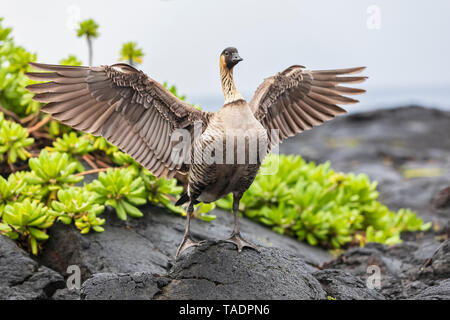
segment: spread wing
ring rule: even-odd
[[[162,176],[171,177],[178,171],[185,172],[188,168],[181,156],[172,154],[173,146],[171,137],[174,130],[182,128],[192,130],[195,122],[199,121],[206,125],[209,119],[210,113],[200,111],[177,98],[157,82],[150,78],[142,72],[126,64],[117,64],[110,66],[92,67],[51,65],[31,63],[34,68],[50,72],[26,74],[33,80],[50,82],[30,85],[26,89],[35,93],[34,100],[48,103],[40,110],[50,114],[55,119],[76,129],[90,133],[96,136],[100,135],[123,150],[158,177]]]
[[[361,72],[366,67],[361,67],[345,69],[311,71],[305,70],[303,66],[295,65],[272,77],[267,78],[258,88],[249,104],[255,116],[269,132],[273,129],[279,129],[279,139],[281,140],[322,124],[338,115],[346,113],[338,104],[351,104],[359,101],[345,96],[364,93],[365,90],[347,87],[339,84],[359,83],[364,81],[368,77],[358,76],[347,76],[347,75]],[[272,145],[279,141],[271,141]]]

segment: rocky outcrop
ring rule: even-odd
[[[444,286],[449,285],[442,282],[450,278],[450,244],[448,239],[440,245],[432,236],[414,242],[410,241],[390,247],[372,242],[363,248],[353,248],[348,250],[342,255],[336,259],[324,265],[324,268],[333,270],[338,269],[361,279],[365,282],[372,274],[368,269],[369,266],[375,266],[379,268],[380,281],[380,287],[379,292],[387,298],[394,299],[406,299],[422,295],[426,291],[433,290],[431,288],[437,285]],[[447,299],[444,293],[440,299]]]
[[[191,225],[193,237],[208,242],[197,248],[188,250],[176,261],[172,260],[184,230],[184,218],[152,206],[143,207],[143,219],[130,219],[126,222],[119,221],[113,211],[104,212],[107,221],[104,232],[82,235],[72,226],[57,224],[49,230],[50,240],[46,242],[43,253],[37,258],[32,258],[12,241],[0,235],[0,299],[204,299],[450,299],[450,209],[447,204],[447,189],[450,179],[450,114],[445,112],[411,107],[400,109],[379,111],[339,118],[317,129],[308,131],[284,143],[281,147],[283,153],[299,153],[307,159],[320,162],[331,160],[334,169],[345,171],[364,172],[379,183],[381,201],[393,210],[403,207],[410,207],[426,220],[435,222],[433,230],[423,233],[403,234],[404,243],[392,246],[371,243],[362,248],[350,248],[336,259],[324,250],[275,233],[259,224],[241,217],[241,229],[244,236],[261,247],[261,253],[246,249],[239,254],[231,244],[215,241],[227,237],[232,230],[233,220],[232,214],[216,209],[217,218],[214,222],[193,221]],[[66,270],[69,265],[78,265],[81,270],[82,285],[80,290],[70,290],[65,286]],[[379,286],[368,286],[373,267],[379,270]],[[416,174],[420,168],[418,178],[407,178],[409,173]]]
[[[45,248],[39,259],[41,263],[59,272],[64,273],[69,265],[76,265],[80,267],[83,281],[97,273],[133,273],[137,271],[152,274],[165,274],[170,268],[178,245],[181,240],[184,230],[185,219],[180,216],[168,213],[162,209],[152,206],[147,206],[141,209],[146,215],[141,219],[130,219],[126,222],[119,220],[114,212],[106,212],[105,232],[82,235],[74,227],[61,224],[57,224],[49,230],[50,239],[46,244]],[[246,219],[241,219],[241,231],[249,240],[262,246],[280,248],[296,256],[309,265],[317,266],[333,258],[327,251],[317,247],[312,247],[295,239],[282,236],[261,225]],[[233,217],[230,213],[220,210],[216,210],[217,219],[211,223],[198,220],[192,221],[191,226],[193,236],[200,240],[211,240],[224,239],[228,237],[233,225]]]
[[[86,281],[83,285],[80,296],[85,299],[215,299],[326,299],[326,293],[318,282],[311,274],[311,269],[301,259],[282,250],[271,248],[262,248],[260,253],[250,250],[245,250],[239,254],[232,244],[209,242],[181,257],[165,277],[146,273],[120,274],[98,274]]]
[[[448,240],[440,245],[431,239],[427,239],[417,244],[410,242],[390,247],[378,244],[370,244],[363,248],[350,249],[338,258],[324,265],[321,269],[304,264],[302,260],[280,249],[263,248],[260,253],[250,250],[239,253],[229,244],[210,242],[182,256],[165,275],[145,273],[103,273],[95,275],[83,284],[81,292],[81,299],[315,299],[326,299],[351,300],[356,299],[373,300],[396,299],[448,299],[450,291],[449,272],[450,261]],[[368,267],[379,267],[379,287],[368,284],[368,278],[373,274]]]
[[[429,287],[425,289],[421,292],[414,296],[409,299],[414,300],[450,300],[450,279],[447,279],[434,286]]]
[[[352,275],[344,271],[336,269],[325,269],[313,273],[313,276],[320,282],[328,297],[341,300],[383,300],[386,298],[374,288],[368,288],[367,284],[358,277]]]
[[[58,273],[46,267],[39,264],[35,261],[25,252],[17,246],[15,242],[5,237],[0,235],[0,300],[19,300],[42,299],[47,299],[51,298],[55,291],[65,286],[64,278]]]

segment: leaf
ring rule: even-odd
[[[33,255],[37,255],[38,253],[37,243],[36,238],[35,238],[32,236],[31,235],[30,242],[32,253]]]
[[[65,224],[71,224],[72,222],[72,218],[67,216],[62,216],[58,217],[58,220]]]
[[[307,240],[310,245],[317,245],[317,240],[312,234],[308,233],[306,237]]]
[[[127,215],[125,210],[121,202],[121,201],[117,203],[117,205],[116,210],[118,218],[124,221],[127,219]]]
[[[129,215],[133,217],[138,218],[143,217],[143,213],[137,208],[127,202],[128,201],[122,200],[120,203],[123,207],[127,213]]]
[[[32,227],[29,227],[28,230],[29,230],[31,235],[38,240],[43,241],[43,240],[47,240],[49,236],[47,234],[40,230]]]
[[[92,229],[97,232],[103,232],[104,230],[104,228],[100,226],[93,226]]]

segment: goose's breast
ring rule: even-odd
[[[194,144],[194,162],[191,166],[190,183],[191,192],[196,192],[198,200],[205,202],[212,202],[231,192],[244,192],[251,185],[266,154],[267,140],[267,134],[265,129],[254,117],[249,108],[246,110],[227,110],[219,114],[219,118],[213,119],[208,127],[201,136]]]

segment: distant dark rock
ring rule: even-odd
[[[176,262],[167,275],[163,277],[147,274],[97,274],[83,284],[80,296],[84,299],[249,299],[326,299],[326,294],[319,283],[310,273],[311,268],[304,264],[302,260],[280,249],[262,248],[260,253],[248,249],[238,253],[234,246],[230,244],[209,242],[185,254]]]
[[[28,254],[17,246],[14,241],[0,235],[0,300],[23,300],[50,299],[56,290],[65,286],[64,278],[56,272],[44,266],[39,265],[37,262],[30,258]]]
[[[347,273],[341,270],[331,269],[326,269],[313,273],[313,275],[321,284],[328,296],[338,300],[383,300],[386,298],[375,289],[369,289],[366,284],[360,278]]]
[[[434,239],[431,235],[415,242],[407,241],[399,245],[388,246],[376,243],[370,243],[363,248],[354,248],[350,249],[333,261],[322,266],[326,270],[330,269],[333,270],[338,269],[357,277],[365,282],[372,273],[368,271],[368,266],[377,266],[380,271],[380,282],[381,288],[377,291],[387,298],[396,299],[406,299],[417,295],[424,290],[431,286],[437,285],[443,279],[450,278],[450,263],[449,244],[448,240],[441,244]]]
[[[410,298],[410,299],[415,300],[450,300],[450,279],[447,279],[434,286],[428,287],[418,294]]]
[[[442,243],[434,253],[426,262],[420,272],[419,277],[422,281],[426,281],[428,283],[434,284],[442,280],[446,279],[450,279],[450,240],[447,240]]]
[[[433,204],[434,208],[439,209],[443,209],[449,207],[450,207],[450,187],[446,187],[437,193],[433,200]]]
[[[78,289],[74,289],[76,288],[70,290],[66,288],[62,288],[55,291],[55,292],[52,296],[52,300],[80,300],[80,292]]]

